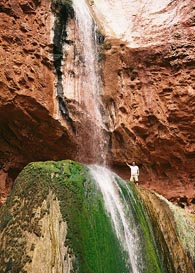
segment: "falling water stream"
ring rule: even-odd
[[[138,260],[139,258],[139,264],[142,264],[142,259],[140,247],[138,238],[139,238],[137,229],[136,228],[136,224],[133,216],[131,212],[128,208],[129,208],[127,201],[112,172],[107,169],[103,167],[94,166],[90,168],[91,173],[95,180],[99,188],[102,193],[106,209],[111,218],[114,229],[116,233],[117,237],[122,245],[123,249],[128,253],[128,262],[131,269],[133,273],[143,272],[139,270]],[[128,187],[127,186],[128,194],[130,194]]]
[[[129,272],[138,273],[144,271],[139,267],[142,267],[140,246],[138,240],[138,234],[132,213],[128,209],[128,205],[120,188],[110,172],[106,168],[96,166],[91,168],[91,173],[95,180],[103,196],[106,210],[110,217],[118,239],[123,249],[127,253],[128,259]],[[80,79],[77,84],[77,89],[80,96],[80,103],[84,102],[87,107],[88,111],[95,120],[101,120],[98,108],[99,84],[99,77],[97,71],[96,55],[95,28],[90,12],[85,0],[73,0],[73,5],[75,12],[77,28],[80,45],[81,71]]]
[[[104,167],[99,167],[95,165],[90,167],[90,171],[97,187],[101,193],[103,198],[105,208],[112,224],[113,229],[124,252],[124,257],[126,257],[126,262],[129,273],[143,273],[148,272],[145,267],[146,266],[141,241],[142,241],[140,228],[130,205],[129,202],[136,203],[136,200],[133,201],[133,196],[128,185],[121,186],[110,171]],[[80,103],[84,103],[88,112],[96,122],[101,122],[102,118],[99,109],[99,101],[100,79],[98,75],[97,60],[96,62],[97,54],[95,27],[89,8],[85,0],[73,0],[73,5],[75,13],[77,30],[79,39],[79,45],[80,62],[79,69],[80,73],[76,88],[79,95]],[[98,137],[99,139],[100,147],[104,140],[101,134],[96,132],[96,136],[92,135],[91,137],[91,141]],[[155,273],[161,272],[156,261],[156,269]],[[96,162],[99,162],[98,157]]]
[[[78,61],[75,70],[76,68],[77,79],[74,87],[76,91],[77,97],[80,104],[84,106],[85,111],[87,114],[87,120],[91,120],[90,121],[92,125],[90,128],[90,138],[89,143],[90,149],[90,153],[93,159],[97,162],[105,162],[105,151],[104,153],[105,140],[103,136],[102,130],[104,126],[102,120],[100,109],[101,100],[100,97],[101,83],[101,79],[99,71],[98,56],[98,50],[96,33],[97,27],[91,15],[90,10],[85,0],[73,0],[73,6],[75,14],[77,39],[76,40],[76,57]],[[85,155],[85,151],[82,152],[82,147],[80,153],[81,152]],[[85,141],[81,137],[81,142]]]
[[[100,78],[98,72],[97,54],[96,35],[96,27],[87,4],[86,4],[85,0],[73,0],[73,5],[75,13],[76,25],[78,36],[77,54],[79,54],[79,79],[77,82],[76,90],[79,98],[79,102],[84,104],[87,110],[95,121],[101,121],[101,116],[98,105],[100,86]]]

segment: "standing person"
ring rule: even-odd
[[[139,178],[138,180],[139,174],[139,168],[135,163],[135,161],[133,161],[132,164],[133,165],[131,165],[126,162],[127,166],[131,169],[131,173],[130,182],[136,182],[137,186],[138,184]]]

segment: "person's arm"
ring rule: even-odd
[[[137,170],[137,174],[139,177],[139,166]]]
[[[126,161],[126,165],[129,167],[131,167],[131,165],[129,165]]]

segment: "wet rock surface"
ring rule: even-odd
[[[194,267],[193,263],[194,257],[194,244],[193,239],[195,219],[195,215],[186,212],[182,209],[168,201],[163,197],[155,193],[138,187],[138,193],[145,204],[147,208],[149,214],[153,222],[154,232],[155,236],[159,239],[158,243],[163,244],[160,238],[164,237],[166,247],[165,248],[161,245],[166,258],[166,253],[170,251],[173,260],[166,260],[168,265],[172,261],[175,268],[170,270],[170,272],[180,272],[194,272]],[[179,254],[177,260],[174,256]],[[176,236],[173,234],[177,234]]]

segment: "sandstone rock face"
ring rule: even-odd
[[[110,152],[109,159],[115,164],[122,164],[125,160],[129,161],[136,160],[141,169],[143,183],[149,183],[153,180],[153,188],[170,198],[173,188],[176,196],[185,192],[189,196],[193,197],[193,191],[192,186],[195,180],[195,166],[194,162],[195,152],[195,137],[194,130],[195,120],[194,116],[195,108],[194,64],[193,63],[194,54],[191,50],[188,56],[186,49],[186,40],[184,46],[176,43],[174,53],[173,53],[170,44],[159,47],[140,48],[135,50],[130,49],[123,44],[116,45],[116,41],[108,41],[115,44],[105,53],[104,71],[103,71],[105,86],[104,102],[108,110],[106,119],[110,133]],[[193,49],[193,44],[189,42],[189,47]],[[183,57],[184,51],[187,56]]]
[[[74,159],[85,162],[94,162],[95,160],[92,146],[99,146],[91,142],[91,138],[94,134],[94,120],[88,117],[86,109],[83,105],[79,105],[75,92],[72,97],[66,84],[66,90],[63,90],[63,80],[66,66],[71,65],[67,57],[67,47],[71,48],[71,38],[76,39],[78,35],[72,35],[75,30],[75,23],[72,16],[73,11],[68,4],[60,4],[60,1],[54,2],[45,0],[43,1],[21,1],[15,0],[9,2],[5,1],[1,1],[0,8],[1,15],[0,20],[1,34],[0,41],[0,66],[1,70],[0,81],[1,90],[0,103],[0,149],[1,153],[0,160],[0,204],[3,203],[12,186],[14,180],[21,169],[28,163],[32,161],[52,159],[57,160],[67,158]],[[70,40],[66,39],[67,33],[70,33],[69,38]],[[64,68],[60,67],[64,64]],[[71,72],[69,68],[68,73]]]
[[[194,42],[194,21],[195,7],[193,1],[162,1],[158,3],[153,1],[129,1],[113,1],[95,1],[93,8],[106,34],[106,38],[103,45],[103,72],[104,92],[103,99],[106,110],[106,120],[110,137],[109,145],[110,151],[108,158],[115,165],[122,165],[125,160],[129,161],[136,160],[141,169],[141,182],[170,198],[185,195],[191,198],[194,196],[193,184],[195,183],[195,136],[194,132],[195,120],[194,116],[195,110],[195,89],[194,80],[195,76],[194,69],[195,65]],[[119,173],[127,177],[126,171],[121,169]]]
[[[180,38],[181,30],[181,25],[191,27],[193,26],[193,6],[194,8],[193,0],[188,0],[184,2],[181,0],[177,1],[177,3],[171,0],[163,0],[159,2],[152,0],[123,0],[119,2],[116,0],[110,0],[106,1],[100,0],[95,2],[92,6],[98,22],[104,30],[106,35],[120,39],[121,42],[126,42],[130,48],[134,48],[145,47],[155,45],[160,45],[165,43],[165,41],[174,41],[176,39]],[[187,31],[192,32],[192,28]]]
[[[125,161],[136,160],[140,167],[141,175],[140,180],[143,186],[152,188],[172,200],[179,201],[181,197],[189,202],[193,201],[193,186],[195,182],[195,135],[194,130],[195,94],[194,17],[195,7],[193,1],[177,1],[164,0],[159,3],[153,0],[111,1],[89,1],[89,7],[105,39],[100,37],[98,57],[102,73],[102,95],[101,110],[104,122],[101,134],[98,121],[91,118],[85,105],[79,100],[77,89],[80,78],[82,62],[81,46],[73,11],[70,7],[57,1],[54,3],[44,0],[21,1],[17,0],[7,1],[3,0],[0,4],[0,66],[1,70],[0,81],[1,90],[0,103],[0,202],[4,201],[18,173],[29,161],[70,158],[87,163],[99,161],[103,148],[107,154],[107,162],[124,178],[129,178],[129,171],[125,167]],[[107,149],[102,141],[102,133],[107,141]]]
[[[53,63],[53,43],[52,39],[53,35],[52,29],[54,20],[50,1],[35,1],[1,1],[0,6],[0,27],[1,31],[0,44],[0,66],[1,70],[0,81],[1,90],[0,103],[0,148],[1,154],[0,159],[1,169],[0,174],[1,178],[0,183],[0,200],[4,200],[12,185],[13,181],[19,172],[28,162],[38,160],[45,160],[49,158],[68,157],[73,157],[74,152],[72,148],[73,139],[71,135],[71,129],[66,130],[68,126],[65,121],[63,125],[57,120],[58,116],[58,108],[55,91],[55,69]]]

